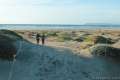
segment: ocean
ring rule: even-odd
[[[37,30],[41,29],[39,30],[44,29],[93,29],[91,30],[96,29],[120,29],[120,25],[70,25],[56,24],[0,24],[0,29],[4,29],[15,30]]]

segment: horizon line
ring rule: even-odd
[[[93,26],[102,25],[100,26],[105,25],[120,25],[120,24],[114,24],[110,23],[112,24],[108,23],[102,23],[104,24],[100,23],[91,23],[79,24],[40,24],[36,23],[38,24],[33,23],[31,24],[32,23],[28,24],[16,24],[12,23],[14,24],[0,24],[1,25],[41,25],[48,26],[46,25],[53,26],[57,26],[55,25],[62,26],[84,26],[82,25],[87,26]]]

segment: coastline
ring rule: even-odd
[[[69,25],[65,24],[67,25],[63,24],[65,25],[61,24],[0,24],[0,29],[16,30],[99,30],[97,29],[106,30],[120,30],[120,25],[101,25],[103,24],[99,25]]]

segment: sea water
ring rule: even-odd
[[[34,30],[45,29],[120,29],[120,25],[70,25],[56,24],[0,24],[0,29],[4,29],[17,30],[33,30],[36,29]]]

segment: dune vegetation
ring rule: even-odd
[[[28,31],[31,33],[35,33],[36,32],[42,34],[44,32],[46,34],[47,40],[47,44],[50,45],[66,47],[71,48],[69,49],[74,50],[80,52],[84,50],[87,50],[88,53],[92,53],[99,54],[101,55],[101,54],[105,55],[105,53],[108,54],[108,53],[112,54],[116,53],[115,54],[119,53],[116,51],[119,51],[117,47],[118,47],[117,43],[120,40],[119,35],[119,31],[108,31],[110,30],[106,31],[106,29],[104,32],[104,30],[100,32],[99,30],[97,31],[98,30],[93,31],[85,30],[81,31],[83,30],[79,31],[79,30],[74,31],[76,30],[39,30],[37,31],[30,31],[32,32]],[[117,45],[116,47],[113,46],[114,44]],[[93,52],[89,51],[91,50],[91,46],[93,50],[91,51]],[[25,32],[29,32],[27,31],[22,31]],[[107,52],[104,51],[106,50]],[[34,40],[33,38],[32,40]]]
[[[16,33],[12,31],[8,30],[0,30],[0,58],[4,59],[8,59],[13,58],[13,55],[15,55],[17,51],[17,48],[15,46],[15,42],[23,38]]]
[[[118,48],[116,48],[106,44],[100,44],[93,46],[91,49],[91,53],[94,55],[101,56],[110,57],[115,59],[119,59],[120,57],[120,49]]]
[[[11,69],[11,65],[13,66],[13,71],[11,76],[13,80],[95,80],[100,77],[98,76],[108,76],[108,78],[119,72],[120,72],[120,67],[119,60],[116,60],[120,58],[120,50],[119,43],[120,45],[119,38],[120,36],[111,35],[104,32],[104,35],[97,34],[97,33],[81,31],[54,31],[56,32],[48,31],[17,31],[1,30],[0,33],[1,33],[0,38],[0,54],[2,58],[4,57],[8,59],[13,57],[13,56],[17,51],[16,46],[13,44],[22,39],[22,48],[19,55],[17,55],[16,59],[14,64],[10,64],[6,61],[1,60],[0,65],[0,66],[4,66],[5,68],[0,67],[1,74],[0,75],[0,79],[5,80],[7,80],[6,77]],[[36,40],[35,35],[36,32],[41,34],[44,32],[46,36],[46,41],[45,45],[41,45],[36,44]],[[28,40],[23,40],[22,37],[26,39]],[[73,49],[76,49],[80,52],[78,52]],[[119,74],[118,74],[114,77],[118,76],[119,78]],[[5,76],[3,72],[7,74]],[[97,72],[102,72],[102,75],[101,73]],[[110,43],[105,43],[108,42]]]

